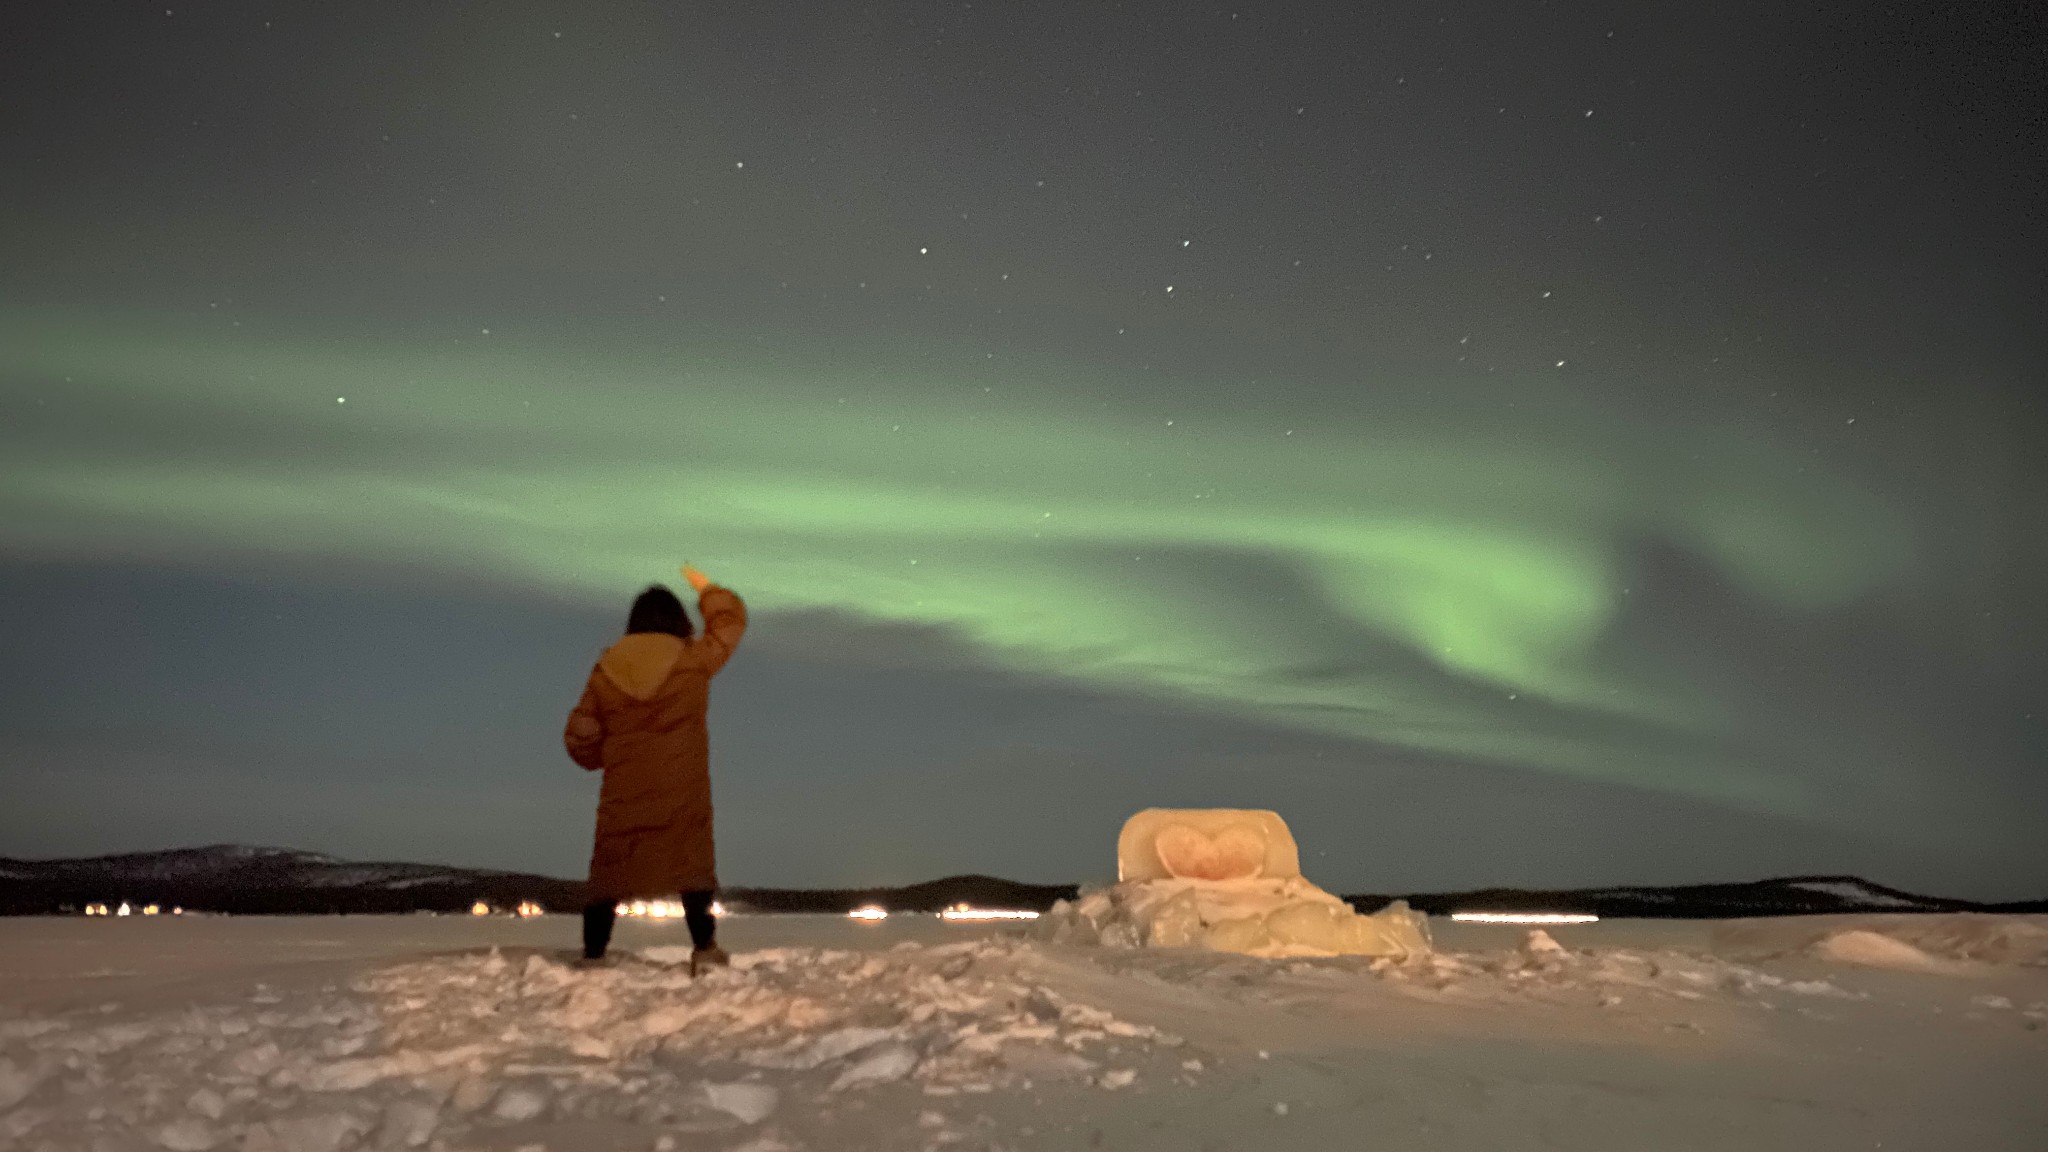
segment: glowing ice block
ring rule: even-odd
[[[1041,930],[1054,941],[1122,947],[1195,948],[1273,958],[1358,955],[1405,960],[1430,953],[1427,919],[1398,901],[1370,915],[1361,915],[1342,899],[1318,887],[1300,874],[1298,847],[1283,820],[1272,811],[1146,809],[1126,822],[1118,841],[1119,883],[1056,904]]]
[[[1118,839],[1118,874],[1120,882],[1139,882],[1171,878],[1218,881],[1258,878],[1285,879],[1300,876],[1299,853],[1292,834],[1277,813],[1268,810],[1152,808],[1138,812],[1126,822]]]

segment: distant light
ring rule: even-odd
[[[886,909],[872,905],[868,905],[852,910],[847,914],[850,919],[869,922],[879,922],[887,919],[889,914]]]
[[[1504,913],[1482,912],[1456,912],[1450,918],[1460,922],[1513,924],[1573,924],[1598,922],[1598,915],[1574,913]]]
[[[523,901],[516,907],[516,915],[522,918],[529,918],[543,915],[545,910],[538,903],[530,901]]]
[[[1041,915],[1035,911],[1000,909],[980,909],[961,904],[944,910],[940,914],[941,918],[950,921],[1036,920]]]
[[[624,917],[656,919],[684,918],[686,914],[685,906],[680,901],[656,900],[634,900],[629,903],[620,902],[615,905],[615,914]],[[708,910],[713,917],[725,917],[730,913],[721,902],[713,901]]]
[[[184,911],[181,906],[174,906],[171,910],[171,914],[175,916],[182,916]]]
[[[128,903],[123,902],[118,905],[115,915],[125,917],[131,915],[131,908]]]
[[[160,909],[159,905],[153,903],[145,905],[142,909],[142,914],[146,916],[154,916],[159,914]]]
[[[491,912],[490,906],[484,901],[479,900],[474,902],[470,910],[470,914],[477,917],[488,916]]]

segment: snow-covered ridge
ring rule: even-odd
[[[96,902],[160,903],[194,909],[246,913],[465,911],[476,901],[507,909],[527,900],[558,911],[581,907],[583,900],[580,881],[513,872],[407,862],[357,862],[319,853],[267,846],[217,845],[208,847],[61,860],[0,859],[0,914],[50,914]],[[1990,905],[1903,892],[1853,876],[1800,876],[1730,884],[1552,890],[1501,888],[1462,892],[1346,896],[1358,912],[1373,913],[1397,898],[1432,916],[1462,911],[1585,912],[1604,917],[1711,918],[1865,912],[2048,912],[2048,900]],[[934,911],[962,902],[977,906],[1048,911],[1058,901],[1075,899],[1077,886],[1028,884],[980,875],[965,875],[901,887],[818,890],[730,888],[725,895],[727,906],[763,912],[844,912],[870,903],[895,911]]]
[[[1912,894],[1852,876],[1797,876],[1738,883],[1648,887],[1613,886],[1594,889],[1547,890],[1503,888],[1404,896],[1411,906],[1435,916],[1470,911],[1518,912],[1531,911],[1590,913],[1605,918],[1706,919],[1875,912],[1896,913],[1976,912],[2021,913],[2048,911],[2048,900],[1993,904]],[[1392,898],[1383,896],[1354,896],[1346,898],[1363,911],[1383,905]]]
[[[253,913],[465,911],[476,901],[507,909],[529,900],[560,909],[581,906],[580,884],[575,881],[509,872],[404,862],[353,862],[325,854],[265,846],[218,845],[201,848],[49,861],[0,860],[0,913],[29,914],[57,912],[91,903],[151,903],[200,910]]]
[[[1921,906],[1925,901],[1894,895],[1883,889],[1852,878],[1788,880],[1787,886],[1828,894],[1860,908],[1903,909]]]
[[[89,903],[148,903],[230,913],[384,913],[468,911],[476,901],[498,909],[530,902],[558,912],[583,906],[581,881],[500,870],[401,862],[360,862],[282,848],[223,845],[204,848],[50,861],[0,860],[0,914],[44,914],[74,911]],[[937,911],[963,902],[979,907],[1043,909],[1074,893],[1074,886],[1030,885],[988,876],[963,875],[897,888],[806,890],[728,888],[723,897],[728,907],[769,912],[844,912],[870,903],[899,911]]]

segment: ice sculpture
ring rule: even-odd
[[[1234,809],[1153,809],[1141,810],[1127,821],[1118,839],[1118,874],[1120,882],[1140,882],[1173,877],[1204,880],[1227,880],[1257,877],[1280,879],[1300,876],[1298,850],[1291,834],[1276,812]]]
[[[1269,957],[1360,955],[1401,959],[1429,952],[1426,919],[1399,901],[1367,916],[1300,876],[1298,848],[1284,821],[1272,811],[1223,809],[1146,809],[1127,820],[1118,840],[1118,884],[1057,904],[1043,928],[1053,939],[1116,946],[1191,947]]]

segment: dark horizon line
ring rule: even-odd
[[[1573,888],[1531,888],[1499,885],[1435,892],[1342,894],[1341,899],[1354,904],[1380,906],[1398,898],[1423,911],[1481,898],[1512,903],[1548,897],[1553,901],[1628,900],[1631,895],[1655,893],[1699,899],[1732,898],[1744,892],[1829,883],[1852,883],[1879,897],[1902,901],[1899,912],[1951,911],[2048,912],[2048,898],[1990,902],[1913,893],[1850,874],[1803,874],[1738,881],[1717,881],[1675,885],[1608,884]],[[326,853],[267,845],[216,843],[198,846],[44,859],[0,857],[0,863],[47,867],[80,866],[177,855],[230,854],[261,859],[266,856],[291,857],[319,865],[419,869],[503,882],[534,881],[557,887],[581,885],[581,880],[501,869],[405,861],[347,859]],[[1034,893],[1078,892],[1087,886],[1075,882],[1047,884],[1014,880],[982,873],[959,873],[911,883],[821,887],[722,886],[721,891],[732,895],[819,901],[861,898],[977,883],[986,883]],[[27,878],[0,877],[0,885],[25,882]],[[1502,906],[1501,911],[1524,910]]]

